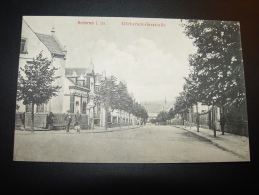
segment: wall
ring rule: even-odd
[[[26,54],[20,53],[19,62],[19,71],[21,67],[24,67],[28,60],[29,61],[33,61],[31,60],[35,57],[42,51],[43,56],[48,58],[49,60],[51,59],[51,55],[47,48],[46,47],[38,38],[35,34],[23,20],[22,23],[22,28],[21,37],[27,39],[27,52]],[[25,112],[25,105],[22,104],[22,101],[20,101],[16,104],[21,107],[16,111],[21,112]],[[22,71],[21,73],[23,75],[24,75]],[[36,112],[36,108],[35,106],[35,110]]]
[[[64,85],[65,79],[67,80],[65,77],[65,60],[62,58],[54,58],[52,66],[59,69],[55,71],[55,76],[60,76],[61,78],[56,79],[53,83],[53,85],[57,85],[62,87],[57,94],[57,96],[51,98],[50,103],[51,104],[49,108],[51,112],[60,113],[64,112],[63,105],[64,92],[65,90],[66,85]]]

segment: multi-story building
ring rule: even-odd
[[[54,28],[49,35],[34,32],[32,28],[23,20],[22,27],[20,52],[19,65],[19,69],[32,61],[41,51],[43,56],[53,61],[52,62],[51,66],[57,68],[55,75],[61,77],[54,81],[53,85],[58,85],[62,87],[57,94],[57,96],[51,98],[47,103],[34,107],[35,119],[35,125],[42,127],[46,126],[46,116],[51,112],[57,116],[57,125],[61,125],[64,124],[64,114],[69,110],[72,115],[77,112],[81,114],[84,125],[91,129],[93,125],[104,126],[105,124],[105,110],[100,102],[94,102],[94,97],[95,93],[99,88],[102,78],[104,78],[104,73],[102,74],[95,73],[92,59],[89,64],[81,68],[76,67],[74,68],[66,68],[66,60],[67,52],[66,47],[62,45],[56,36]],[[109,123],[132,123],[132,119],[127,113],[121,112],[119,116],[118,111],[114,110],[115,111],[110,110],[108,114],[109,115],[108,120]],[[30,126],[31,120],[30,121],[31,105],[23,105],[21,101],[17,101],[17,116],[25,112],[28,120],[25,120],[26,125]]]

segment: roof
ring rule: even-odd
[[[35,33],[36,35],[40,40],[48,49],[52,54],[60,55],[65,56],[65,55],[62,51],[62,49],[58,42],[52,35],[48,35],[37,33]]]
[[[74,85],[71,86],[79,86],[81,89],[90,91],[90,89],[86,88],[88,87],[84,85],[80,82],[76,83],[74,79],[70,78],[66,78]]]
[[[79,77],[81,75],[85,75],[85,73],[90,74],[91,74],[91,71],[89,67],[87,68],[65,68],[65,75],[67,76],[71,76],[75,74]]]
[[[173,102],[169,101],[163,102],[165,101],[148,101],[146,102],[140,102],[141,105],[143,105],[148,113],[158,113],[164,110],[167,111],[169,111],[170,108],[173,107]]]

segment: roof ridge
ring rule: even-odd
[[[37,33],[39,32],[33,32],[36,34],[48,36],[53,36],[49,34]]]

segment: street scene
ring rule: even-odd
[[[171,19],[89,17],[24,16],[22,22],[17,90],[14,138],[14,161],[94,163],[174,163],[229,162],[250,161],[248,121],[240,31],[239,22]]]
[[[137,127],[129,129],[127,128],[120,129],[96,130],[84,131],[78,135],[74,129],[68,134],[63,131],[37,131],[34,136],[28,132],[17,132],[16,135],[17,138],[15,152],[15,160],[53,162],[75,162],[98,163],[172,163],[207,162],[223,162],[244,161],[249,155],[249,151],[246,145],[249,139],[243,139],[237,136],[236,137],[230,136],[223,141],[228,141],[227,145],[220,144],[216,145],[211,142],[212,136],[208,138],[204,136],[191,133],[195,130],[186,130],[171,126],[147,126]],[[233,152],[232,149],[238,147],[246,152]]]

